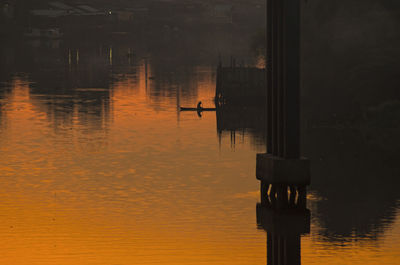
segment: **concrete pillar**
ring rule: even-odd
[[[261,203],[265,205],[269,205],[270,203],[268,196],[268,192],[270,184],[263,181],[261,181],[260,187]]]
[[[266,87],[267,91],[266,92],[266,96],[267,130],[266,134],[267,140],[266,139],[267,149],[267,153],[272,155],[272,120],[273,116],[272,99],[272,43],[272,28],[273,0],[267,0],[266,3]]]
[[[293,185],[292,185],[288,188],[290,188],[290,192],[289,205],[290,207],[294,207],[295,206],[295,202],[297,191],[295,186]]]
[[[266,97],[267,109],[267,152],[276,156],[288,158],[299,158],[299,109],[300,81],[300,0],[267,0],[266,21],[267,52],[266,57],[267,99]]]
[[[306,208],[307,198],[306,200],[307,195],[306,186],[304,185],[300,186],[299,185],[298,192],[298,199],[297,204],[299,208],[301,208],[305,209]]]
[[[285,34],[284,46],[285,52],[284,56],[285,72],[284,96],[285,100],[284,115],[286,121],[284,131],[285,150],[284,157],[289,158],[298,158],[300,154],[300,74],[300,0],[281,0],[284,4],[285,13],[284,11],[285,22],[283,30]]]

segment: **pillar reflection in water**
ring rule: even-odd
[[[296,265],[301,264],[301,236],[310,232],[310,212],[306,207],[306,188],[302,185],[278,184],[276,183],[272,184],[261,181],[261,202],[257,204],[257,224],[260,229],[264,229],[267,233],[267,265]]]
[[[293,158],[281,157],[266,153],[257,155],[256,170],[256,176],[260,183],[260,201],[257,205],[256,211],[258,228],[263,229],[267,232],[267,265],[301,265],[301,236],[310,233],[310,210],[307,209],[307,187],[310,183],[311,179],[310,172],[310,160],[301,157]]]

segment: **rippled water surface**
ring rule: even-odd
[[[255,177],[256,154],[266,151],[262,135],[256,128],[240,128],[235,133],[221,125],[214,112],[206,112],[199,118],[195,112],[177,112],[177,106],[195,106],[200,99],[205,107],[213,107],[216,78],[214,59],[197,60],[168,51],[144,50],[140,48],[108,45],[79,48],[57,43],[52,46],[40,44],[23,44],[30,48],[4,46],[0,92],[0,191],[0,264],[267,264],[266,231],[257,228],[256,205],[259,200],[259,183]],[[308,207],[311,211],[311,232],[301,238],[301,258],[303,264],[398,264],[400,257],[400,242],[399,193],[392,181],[400,173],[393,159],[393,150],[376,149],[372,143],[376,132],[370,132],[369,136],[355,129],[333,129],[316,128],[303,132],[304,154],[312,160],[312,183],[308,193]],[[239,111],[236,118],[250,120],[258,117],[242,117]],[[131,49],[137,51],[134,57],[126,55]],[[215,59],[217,53],[208,56]]]

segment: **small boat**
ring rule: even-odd
[[[205,111],[214,111],[217,109],[215,108],[192,108],[180,107],[180,111],[198,111],[200,112]]]

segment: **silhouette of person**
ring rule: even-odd
[[[202,109],[202,103],[200,100],[197,105],[197,109],[198,111]]]

